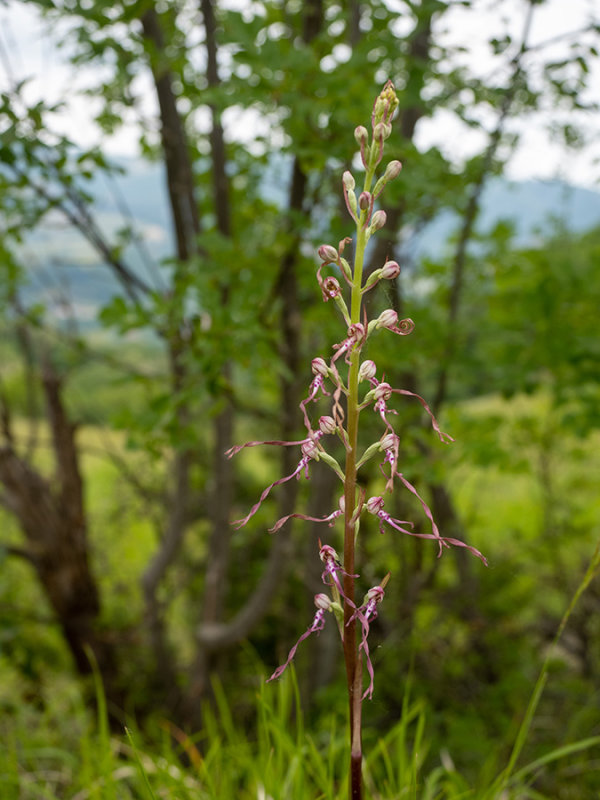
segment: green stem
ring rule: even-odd
[[[359,415],[358,390],[358,376],[360,361],[359,347],[351,351],[348,379],[347,414],[347,430],[349,446],[346,455],[344,492],[345,505],[344,552],[344,592],[349,601],[355,602],[355,581],[353,577],[355,566],[355,552],[356,522],[354,518],[356,502],[357,448]],[[351,750],[350,777],[350,800],[362,800],[361,764],[362,760],[361,724],[362,663],[357,651],[356,634],[356,620],[349,621],[355,609],[346,601],[344,607],[344,635],[343,640],[349,703]],[[367,241],[366,226],[366,212],[362,211],[357,226],[357,233],[351,301],[351,325],[360,322],[361,306],[361,290],[365,250]],[[365,179],[364,191],[369,191],[373,179],[374,169],[368,169]]]

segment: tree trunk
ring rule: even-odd
[[[56,475],[52,481],[45,479],[23,458],[19,456],[9,438],[5,436],[5,444],[0,450],[0,481],[3,485],[2,504],[17,517],[28,546],[24,553],[35,569],[44,592],[61,628],[78,672],[83,675],[90,673],[94,659],[103,678],[108,699],[120,704],[122,698],[116,687],[116,662],[112,646],[99,635],[97,628],[100,606],[98,587],[90,566],[86,515],[83,497],[83,486],[75,437],[75,426],[67,419],[61,394],[61,384],[53,370],[48,365],[44,371],[43,382],[56,466]]]
[[[183,121],[176,105],[176,97],[173,87],[174,77],[171,71],[160,62],[165,57],[165,41],[159,17],[155,8],[151,7],[144,14],[141,19],[144,37],[149,43],[152,49],[150,63],[155,83],[160,115],[162,144],[167,177],[168,192],[176,241],[178,258],[184,262],[197,252],[197,237],[200,231],[200,220],[195,196],[193,172],[189,153],[188,142]]]

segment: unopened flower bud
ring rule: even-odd
[[[326,263],[336,263],[339,258],[338,252],[333,246],[326,244],[322,244],[318,249],[318,254],[322,261]]]
[[[385,309],[379,316],[376,323],[376,329],[385,328],[392,328],[397,325],[398,319],[398,314],[392,309]]]
[[[316,375],[320,375],[324,377],[328,377],[328,368],[326,363],[323,358],[317,357],[312,360],[311,365],[312,372]]]
[[[375,127],[373,131],[373,137],[375,141],[381,140],[385,138],[385,125],[382,123],[378,123]]]
[[[397,262],[393,261],[387,261],[384,265],[381,270],[381,277],[384,279],[391,280],[397,277],[400,273],[400,267]]]
[[[373,496],[367,501],[366,506],[368,512],[377,515],[378,511],[382,509],[384,504],[383,498],[379,496]]]
[[[337,431],[337,426],[334,419],[330,416],[325,415],[320,417],[319,422],[319,427],[321,431],[325,434],[333,434]]]
[[[388,123],[391,119],[394,112],[399,104],[393,83],[388,81],[375,102],[373,111],[372,120],[373,126],[382,121]]]
[[[371,194],[368,192],[362,192],[358,199],[358,205],[361,210],[366,210],[369,208],[371,201]]]
[[[371,360],[365,360],[360,366],[358,375],[359,381],[365,380],[369,380],[375,376],[377,369],[376,364]]]
[[[353,176],[349,171],[345,171],[342,178],[344,186],[347,191],[352,191],[355,187],[355,180]]]
[[[384,175],[386,181],[392,180],[398,176],[402,168],[401,162],[397,160],[392,160],[387,166]]]
[[[323,610],[329,610],[332,604],[331,600],[325,593],[319,593],[314,596],[314,603],[317,608]]]
[[[357,144],[360,146],[366,145],[368,138],[368,134],[367,129],[363,126],[359,126],[355,128],[354,134]]]
[[[370,227],[372,232],[381,229],[385,224],[387,217],[385,211],[379,210],[374,213],[372,218]]]

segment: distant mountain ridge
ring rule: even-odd
[[[500,220],[507,220],[513,224],[518,245],[533,244],[540,238],[549,235],[557,218],[568,231],[582,232],[600,224],[600,193],[553,180],[515,182],[495,177],[483,190],[477,230],[484,233]],[[58,289],[69,294],[71,305],[91,324],[99,307],[119,290],[109,271],[100,267],[98,256],[77,233],[56,218],[27,238],[24,253],[32,268],[33,278],[29,293],[39,299],[40,295]],[[145,248],[157,262],[173,253],[170,212],[167,199],[166,181],[162,165],[131,159],[119,163],[125,174],[110,176],[100,174],[92,179],[90,190],[95,199],[95,209],[99,225],[109,235],[128,222],[134,225],[144,240]],[[413,258],[439,256],[451,235],[457,231],[459,217],[445,210],[416,236],[409,248]],[[268,170],[263,185],[265,199],[281,204],[286,193],[281,181],[287,163],[279,158],[270,180]],[[134,269],[144,272],[144,256],[132,248],[129,254]],[[59,268],[59,279],[52,285],[50,265]]]
[[[574,186],[558,180],[509,181],[503,178],[492,178],[483,190],[478,225],[479,230],[485,231],[501,219],[513,221],[518,239],[547,232],[552,219],[559,218],[568,230],[580,232],[600,224],[600,192]],[[163,226],[168,233],[170,217],[167,199],[166,182],[162,166],[132,159],[120,162],[127,171],[123,176],[117,176],[109,182],[103,177],[96,178],[92,188],[100,211],[115,211],[115,199],[110,183],[115,184],[119,193],[130,208],[134,218],[142,223]],[[276,170],[277,180],[264,179],[264,193],[266,198],[280,204],[287,193],[281,182],[282,164],[278,164]],[[438,239],[441,231],[457,224],[449,212],[444,212],[425,229],[422,235],[425,240],[429,238]]]
[[[583,232],[600,224],[600,193],[555,180],[544,181],[538,180],[518,182],[495,177],[484,187],[476,228],[477,232],[486,232],[500,221],[509,221],[514,227],[516,243],[521,246],[534,244],[552,234],[558,220],[568,231]],[[423,232],[416,244],[416,250],[419,255],[437,255],[459,224],[458,216],[444,210]]]

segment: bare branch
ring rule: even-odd
[[[27,561],[35,566],[37,564],[37,560],[34,554],[30,551],[26,549],[11,545],[7,545],[0,543],[0,554],[4,554],[20,558]],[[0,496],[0,505],[4,505],[2,496]]]

